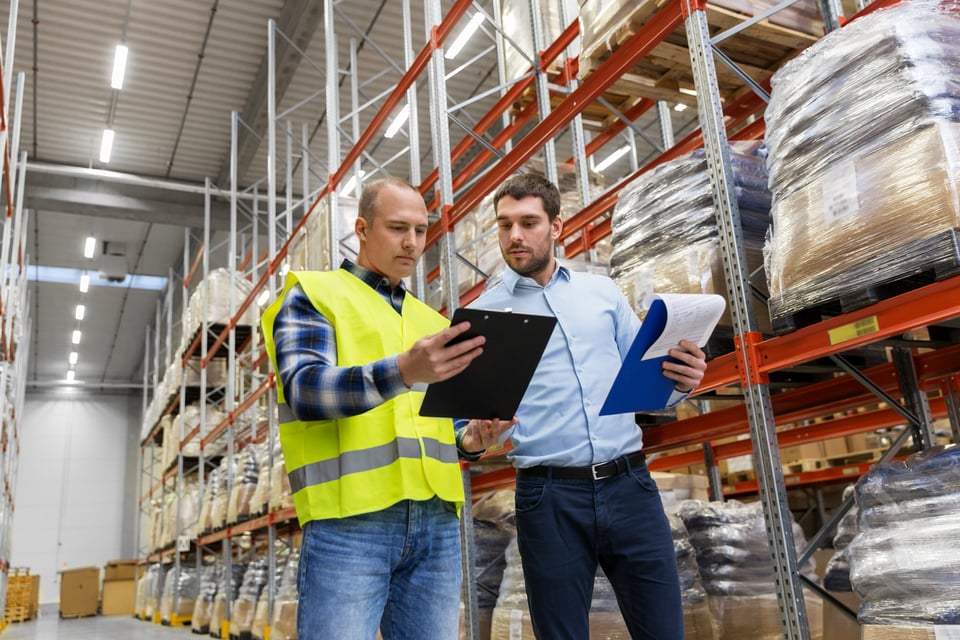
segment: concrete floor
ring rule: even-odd
[[[146,622],[127,616],[100,616],[84,618],[60,619],[56,606],[49,611],[42,607],[40,615],[37,619],[26,622],[9,624],[0,634],[0,640],[186,640],[208,637],[192,634],[189,627],[173,628]]]

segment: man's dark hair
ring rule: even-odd
[[[537,197],[541,199],[543,207],[551,223],[560,213],[560,196],[558,188],[550,181],[542,176],[534,174],[518,174],[507,179],[497,190],[494,197],[494,207],[496,212],[498,203],[503,197],[508,196],[518,200],[528,197]]]
[[[386,187],[391,186],[400,189],[409,189],[420,195],[419,190],[404,180],[393,177],[386,177],[374,181],[364,186],[360,198],[358,205],[358,215],[371,224],[377,213],[377,201],[380,191]]]

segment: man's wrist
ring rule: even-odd
[[[485,453],[486,449],[483,449],[479,451],[467,451],[463,445],[463,438],[467,428],[466,426],[455,431],[455,438],[456,448],[463,458],[473,461],[477,460]]]

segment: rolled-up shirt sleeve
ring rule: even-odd
[[[275,319],[273,330],[279,376],[287,403],[297,420],[308,421],[342,418],[361,414],[409,390],[401,378],[397,354],[358,366],[345,367],[337,366],[337,353],[335,329],[328,319],[317,310],[297,284],[287,293],[283,304]]]

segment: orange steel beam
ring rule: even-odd
[[[779,447],[787,447],[886,428],[896,427],[905,424],[905,419],[897,411],[888,408],[850,415],[815,424],[782,431],[777,434]],[[677,454],[661,456],[650,461],[649,469],[661,471],[703,463],[703,451],[691,451]],[[753,449],[750,439],[713,445],[713,455],[715,459],[726,459],[752,453]],[[946,417],[947,411],[945,398],[930,398],[930,407],[932,418]],[[742,433],[746,433],[749,429],[745,426]]]
[[[203,255],[205,250],[205,246],[201,245],[187,275],[183,281],[183,287],[188,288],[193,277],[200,264]]]
[[[449,224],[455,224],[478,205],[484,196],[504,179],[515,171],[562,128],[600,96],[616,79],[620,77],[682,23],[680,0],[669,0],[652,18],[611,55],[605,63],[589,76],[552,111],[537,124],[505,157],[501,159],[452,206]],[[433,226],[442,225],[441,220]]]
[[[827,415],[840,411],[856,408],[877,401],[876,397],[858,382],[846,376],[771,395],[776,425],[783,425]],[[660,451],[748,432],[746,409],[742,404],[675,422],[666,427],[647,428],[644,432],[644,448],[651,452]],[[922,387],[929,387],[938,379],[955,373],[960,367],[960,344],[917,356],[918,379]],[[886,393],[897,394],[898,386],[896,372],[892,363],[866,369],[863,373]]]
[[[797,474],[788,474],[783,477],[787,487],[793,487],[840,481],[852,481],[868,472],[875,462],[864,462],[838,467],[834,467]],[[749,494],[754,494],[758,492],[758,482],[754,480],[724,485],[723,492],[725,496]]]
[[[730,136],[730,140],[744,141],[755,140],[759,140],[764,138],[765,130],[765,118],[757,118],[755,121],[747,125]]]
[[[897,335],[906,331],[960,316],[960,277],[952,277],[815,324],[782,336],[760,342],[757,346],[761,373],[767,373],[825,356],[839,353],[866,344]],[[735,354],[726,354],[710,361],[703,381],[697,392],[708,391],[737,382],[739,377]],[[861,330],[863,335],[840,335],[846,333],[854,334]]]
[[[271,372],[263,383],[249,394],[244,400],[201,440],[201,451],[208,444],[222,434],[233,421],[235,416],[241,414],[245,411],[271,388],[275,386],[275,378],[273,373]]]
[[[471,490],[473,494],[477,494],[481,492],[490,491],[513,486],[515,485],[516,472],[514,466],[510,466],[478,475],[471,479]]]

